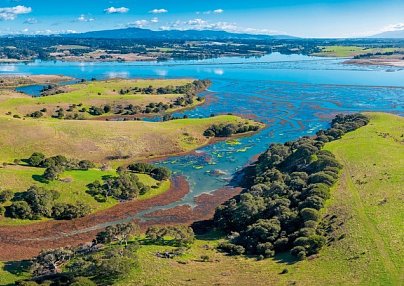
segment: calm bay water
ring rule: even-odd
[[[211,99],[209,104],[176,115],[186,114],[190,117],[205,117],[211,114],[231,113],[244,115],[266,123],[269,127],[252,137],[239,139],[235,142],[222,142],[196,150],[198,155],[191,155],[175,157],[159,162],[175,172],[187,176],[191,186],[191,192],[179,202],[162,208],[168,208],[182,203],[192,204],[194,197],[202,193],[211,192],[227,185],[234,172],[249,162],[253,156],[263,152],[272,142],[284,142],[301,136],[314,134],[318,129],[326,127],[333,115],[344,112],[373,111],[384,111],[404,115],[404,69],[385,67],[344,65],[340,59],[328,59],[294,55],[273,54],[260,58],[228,58],[197,61],[175,61],[160,63],[91,63],[37,62],[26,64],[0,65],[0,74],[58,74],[89,79],[93,77],[100,79],[117,77],[132,78],[169,78],[188,77],[212,80],[213,84],[207,94]],[[210,173],[220,170],[221,176],[214,176]],[[34,94],[37,89],[30,87]]]

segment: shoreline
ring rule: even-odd
[[[370,58],[366,59],[350,59],[343,62],[343,64],[352,65],[365,65],[378,66],[395,67],[404,68],[404,60],[397,59],[379,58]]]
[[[259,122],[257,122],[264,125],[258,130],[256,131],[251,131],[243,133],[238,134],[234,134],[229,137],[213,137],[208,139],[207,143],[201,145],[195,149],[188,151],[181,152],[169,155],[164,155],[153,157],[141,159],[137,159],[139,162],[152,163],[174,157],[189,155],[198,155],[196,151],[204,147],[228,140],[247,137],[252,136],[260,132],[266,128],[267,128],[266,124]]]
[[[58,84],[58,83],[67,82],[75,79],[73,77],[57,74],[48,75],[46,74],[33,75],[11,74],[0,74],[0,78],[3,82],[0,85],[0,89],[14,89],[20,87],[35,85]]]
[[[149,114],[145,113],[145,114],[126,115],[122,115],[114,116],[116,115],[99,116],[91,118],[85,120],[106,121],[126,121],[124,120],[116,120],[119,119],[139,119],[146,118],[161,117],[165,114],[149,113]],[[187,106],[167,111],[166,114],[172,114],[178,112],[183,112],[189,110],[191,110],[199,106],[201,106],[205,104],[206,100],[204,97],[203,100],[191,106]]]

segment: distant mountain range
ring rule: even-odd
[[[404,39],[404,30],[398,30],[396,31],[389,31],[381,33],[371,36],[371,38],[391,38],[400,39]]]
[[[94,31],[82,33],[66,34],[60,35],[64,37],[79,38],[92,38],[115,39],[151,39],[182,40],[259,40],[282,39],[296,39],[296,37],[285,35],[268,35],[246,34],[232,33],[223,31],[209,30],[175,30],[155,31],[147,29],[135,28],[127,28],[125,29],[106,30],[98,31]]]

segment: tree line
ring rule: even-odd
[[[10,205],[5,207],[0,205],[0,215],[12,218],[34,220],[38,220],[44,218],[51,218],[59,220],[69,220],[87,215],[92,210],[89,206],[81,202],[76,202],[75,204],[69,203],[61,203],[56,201],[60,196],[60,192],[53,190],[48,190],[34,185],[30,187],[24,192],[14,193],[10,191],[4,191],[0,193],[0,203],[4,203],[10,201]]]
[[[204,131],[203,135],[207,137],[230,137],[231,135],[244,133],[258,131],[260,127],[257,125],[250,124],[247,122],[243,123],[235,124],[232,123],[226,124],[214,124]]]
[[[45,168],[43,178],[48,181],[58,180],[60,175],[65,171],[74,170],[83,170],[85,171],[95,167],[94,163],[88,160],[79,160],[67,158],[62,155],[58,155],[47,158],[45,155],[39,152],[35,152],[26,160],[25,160],[28,165],[34,167],[38,167]]]
[[[96,200],[101,202],[105,201],[110,197],[120,200],[131,200],[150,191],[150,187],[145,185],[141,182],[136,174],[141,173],[147,174],[156,180],[161,182],[170,178],[171,174],[170,170],[164,167],[157,167],[151,164],[145,163],[134,163],[127,166],[122,166],[117,169],[118,176],[110,176],[104,177],[102,182],[97,180],[87,186],[88,190],[87,192],[93,196]]]
[[[321,211],[324,207],[325,202],[330,196],[330,188],[337,180],[342,166],[331,152],[323,149],[325,143],[339,139],[344,134],[367,124],[369,119],[361,114],[352,114],[348,115],[338,115],[332,120],[330,128],[318,131],[314,137],[304,137],[282,144],[272,144],[267,151],[263,153],[252,167],[247,168],[245,172],[246,188],[241,194],[231,199],[217,208],[214,217],[215,226],[229,234],[228,240],[218,248],[231,254],[252,254],[262,258],[273,256],[277,253],[288,251],[298,259],[302,259],[317,252],[327,241],[326,237],[327,233],[320,225],[321,219]]]

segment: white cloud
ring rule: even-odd
[[[32,12],[32,9],[33,8],[20,5],[13,7],[0,8],[0,20],[14,20],[18,15],[23,14],[27,14]]]
[[[248,28],[238,26],[236,23],[225,22],[221,21],[217,22],[210,22],[206,20],[199,18],[195,18],[197,19],[193,19],[186,21],[180,21],[178,20],[167,25],[161,26],[159,30],[172,30],[170,29],[185,30],[191,29],[198,30],[211,30],[224,31],[236,33],[264,34],[280,34],[280,32],[278,31],[266,29]]]
[[[142,28],[150,24],[149,23],[149,22],[150,21],[142,19],[144,20],[137,20],[133,22],[127,24],[128,27],[135,27]]]
[[[24,22],[24,24],[37,24],[38,23],[37,19],[33,18],[27,18]]]
[[[198,18],[199,19],[188,20],[190,21],[185,22],[185,24],[193,26],[201,26],[199,27],[205,26],[209,23],[208,22],[202,19]]]
[[[404,30],[404,23],[397,23],[393,24],[390,24],[378,29],[371,30],[348,34],[346,37],[366,37],[375,35],[386,32],[397,31]]]
[[[43,30],[37,30],[33,31],[28,29],[29,28],[26,28],[15,34],[21,34],[40,35],[47,35],[62,34],[66,34],[77,33],[77,31],[68,29],[69,30],[53,30],[49,29]]]
[[[82,22],[90,22],[95,21],[95,19],[90,17],[90,18],[87,17],[83,14],[81,14],[77,19],[77,21]]]
[[[395,31],[404,30],[404,23],[397,23],[395,24],[391,24],[386,26],[381,30],[386,31]]]
[[[169,11],[165,9],[154,9],[148,12],[154,14],[159,14],[166,13]]]
[[[200,14],[208,15],[213,14],[221,14],[225,11],[222,9],[217,9],[213,10],[210,10],[201,12],[199,11],[195,13],[199,15]]]
[[[153,19],[147,20],[145,19],[137,20],[133,22],[128,23],[124,26],[129,27],[134,27],[143,28],[147,26],[153,25],[154,24],[159,23],[159,19],[156,17],[151,18]]]
[[[104,10],[105,13],[110,14],[122,13],[126,13],[130,10],[128,8],[124,7],[117,8],[112,6],[113,7],[110,7]]]

